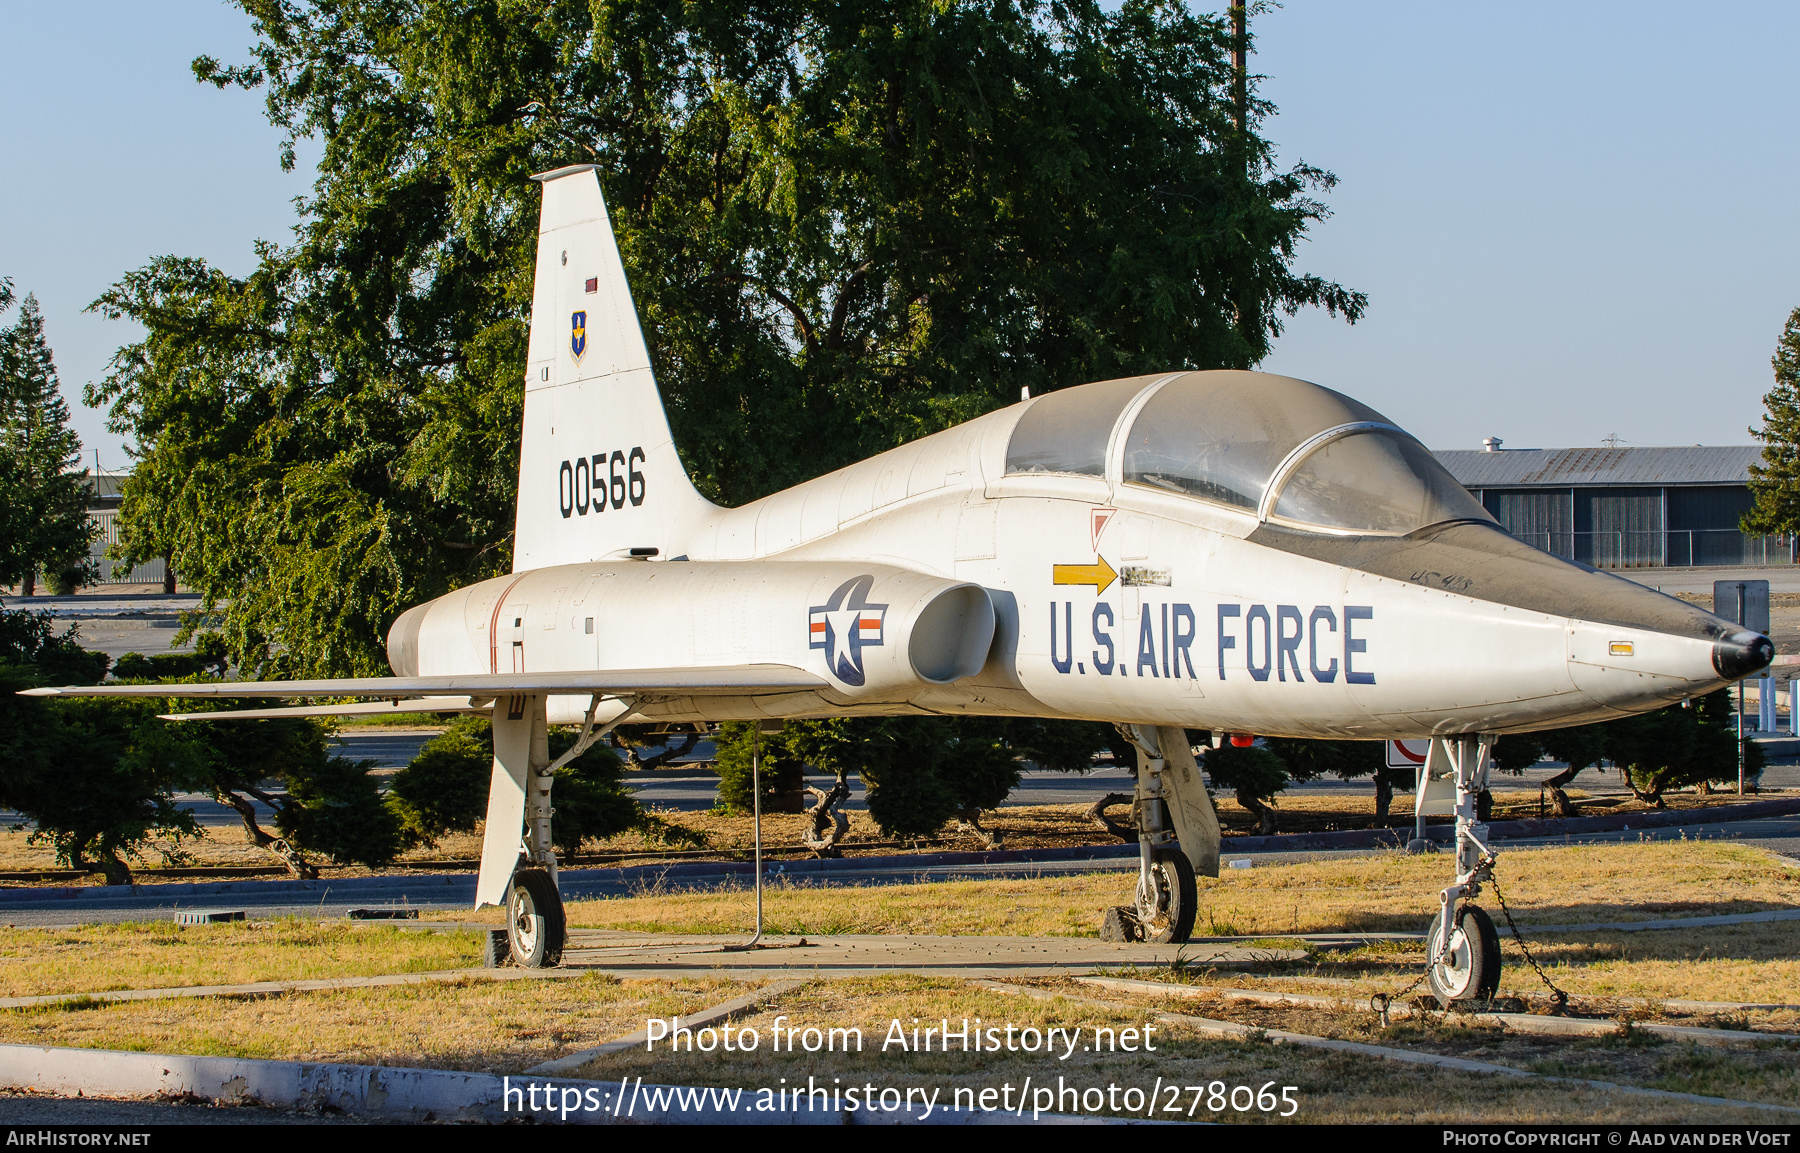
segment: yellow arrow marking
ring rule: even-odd
[[[1114,582],[1117,573],[1103,557],[1098,557],[1094,564],[1053,564],[1053,585],[1094,585],[1097,595],[1104,592]]]

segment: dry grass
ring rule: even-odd
[[[325,924],[292,918],[276,921],[182,927],[168,922],[94,925],[60,929],[13,929],[0,942],[0,997],[374,975],[462,968],[479,964],[479,937],[472,931],[412,931],[377,925]]]
[[[1384,1029],[1372,1014],[1114,994],[1051,979],[1037,983],[1107,1005],[1026,1000],[951,978],[896,975],[814,982],[736,1024],[764,1038],[754,1053],[622,1052],[593,1063],[581,1075],[754,1088],[818,1083],[954,1091],[1054,1081],[1084,1089],[1164,1084],[1295,1085],[1303,1122],[1769,1122],[1768,1114],[1640,1099],[1531,1080],[1455,1073],[1256,1041],[1222,1042],[1159,1026],[1157,1053],[881,1052],[890,1024],[981,1018],[990,1025],[1124,1028],[1163,1010],[1471,1058],[1544,1073],[1789,1105],[1800,1105],[1800,1050],[1770,1041],[1731,1050],[1700,1049],[1639,1034],[1583,1040],[1519,1036],[1453,1019],[1404,1020]],[[722,974],[655,981],[594,975],[557,981],[467,981],[289,995],[107,1005],[87,1002],[0,1014],[0,1041],[516,1072],[630,1032],[650,1017],[695,1012],[745,988]],[[448,968],[473,961],[476,936],[292,922],[256,927],[97,926],[87,930],[15,932],[5,959],[10,993]],[[1675,842],[1512,852],[1502,857],[1502,882],[1525,923],[1566,923],[1800,906],[1800,875],[1758,851],[1726,843]],[[1559,984],[1603,1012],[1612,996],[1791,1002],[1800,983],[1800,923],[1781,922],[1680,932],[1549,934],[1530,941]],[[769,893],[770,920],[790,932],[1091,933],[1097,908],[1122,898],[1130,877],[1114,874],[849,889],[778,887]],[[1378,855],[1228,873],[1202,890],[1205,908],[1244,932],[1423,926],[1447,860]],[[1406,985],[1424,958],[1415,947],[1386,945],[1246,974],[1183,973],[1202,982],[1364,993]],[[571,905],[576,925],[692,932],[741,930],[750,912],[744,893],[665,893]],[[772,1052],[767,1039],[778,1014],[788,1027],[861,1027],[861,1053]],[[1800,1014],[1749,1013],[1685,1023],[1799,1031]],[[1530,993],[1537,980],[1507,944],[1506,994]],[[1261,1114],[1212,1113],[1201,1104],[1193,1119],[1268,1121]],[[1633,904],[1651,884],[1655,902]]]
[[[294,920],[182,928],[165,923],[15,930],[0,947],[0,996],[443,970],[476,964],[479,942],[470,932],[433,933]],[[1800,871],[1779,865],[1761,851],[1722,842],[1663,842],[1507,852],[1498,873],[1520,925],[1572,924],[1800,907]],[[1110,873],[850,888],[777,884],[766,890],[766,923],[775,934],[913,933],[931,935],[1095,936],[1103,909],[1128,897],[1130,874]],[[1527,939],[1559,984],[1586,997],[1636,996],[1753,1001],[1800,1001],[1800,922],[1779,922],[1681,932],[1550,934]],[[1226,872],[1201,884],[1200,928],[1221,935],[1423,930],[1448,864],[1448,858],[1377,855]],[[661,893],[569,904],[570,923],[577,927],[677,933],[744,932],[753,914],[749,892],[742,890]],[[1337,976],[1376,992],[1416,966],[1415,949],[1390,948],[1318,956],[1311,974]],[[1516,962],[1508,965],[1507,989],[1526,993],[1536,982],[1529,970]],[[443,920],[501,920],[498,910],[427,912]]]
[[[1532,935],[1527,928],[1526,946],[1556,986],[1603,1015],[1624,1011],[1622,999],[1714,1000],[1747,1003],[1800,1004],[1800,922],[1780,922],[1639,933],[1602,932]],[[1345,953],[1319,953],[1309,966],[1273,970],[1252,983],[1264,987],[1319,993],[1318,977],[1342,983],[1330,991],[1335,995],[1363,995],[1393,991],[1413,980],[1425,962],[1425,951],[1419,946],[1377,946]],[[1548,992],[1513,941],[1502,937],[1503,996],[1532,997]],[[1800,1031],[1800,1014],[1789,1013],[1757,1018],[1780,1031]],[[1239,974],[1213,975],[1201,971],[1185,975],[1196,983],[1244,984]]]
[[[1502,851],[1495,875],[1521,925],[1632,921],[1689,915],[1739,913],[1800,907],[1800,870],[1778,864],[1762,851],[1718,840],[1632,843]],[[1226,872],[1225,876],[1202,885],[1201,924],[1217,926],[1223,935],[1293,932],[1380,931],[1422,931],[1435,911],[1435,892],[1448,880],[1453,864],[1447,855],[1412,856],[1397,852]],[[1490,895],[1485,902],[1499,912]]]
[[[753,1053],[630,1051],[601,1058],[576,1074],[606,1081],[628,1076],[672,1083],[786,1089],[808,1085],[938,1090],[940,1103],[1007,1085],[1015,1104],[1024,1083],[1103,1091],[1088,1098],[1102,1114],[1121,1114],[1127,1088],[1141,1101],[1162,1080],[1160,1120],[1280,1121],[1258,1112],[1209,1111],[1205,1091],[1215,1080],[1229,1087],[1295,1086],[1299,1122],[1434,1122],[1583,1123],[1769,1122],[1766,1112],[1653,1101],[1537,1081],[1442,1071],[1311,1049],[1201,1038],[1176,1025],[1157,1025],[1155,1053],[1087,1050],[1096,1026],[1118,1030],[1146,1025],[1152,1007],[1031,1001],[955,980],[892,975],[814,983],[733,1026],[758,1031]],[[460,983],[309,994],[267,999],[68,1007],[0,1013],[0,1039],[6,1042],[315,1061],[338,1061],[518,1073],[535,1064],[633,1031],[647,1018],[690,1012],[739,992],[743,987],[705,976],[674,981],[623,981],[597,976],[580,980]],[[1676,1046],[1654,1052],[1564,1045],[1562,1059],[1576,1076],[1664,1081],[1676,1089],[1774,1101],[1792,1098],[1791,1054],[1692,1054]],[[924,1053],[883,1046],[893,1020],[909,1033],[916,1017],[921,1029],[948,1018],[955,1029],[965,1017],[998,1028],[1083,1030],[1067,1058],[1019,1051]],[[779,1014],[785,1028],[861,1028],[861,1052],[772,1052],[771,1034]],[[1493,1039],[1452,1026],[1385,1039],[1424,1048],[1455,1048],[1483,1059],[1532,1059],[1483,1049]],[[1080,1111],[1080,1103],[1064,1096],[1061,1110]],[[1167,1085],[1180,1086],[1168,1113]]]
[[[765,888],[765,924],[770,933],[817,935],[884,933],[946,935],[1095,936],[1105,906],[1118,903],[1131,884],[1123,873],[1013,880],[965,881],[870,887],[818,887],[784,882]],[[581,927],[681,933],[734,933],[744,931],[753,908],[748,888],[717,891],[651,893],[641,897],[573,902],[567,907],[570,924]]]
[[[1501,856],[1497,876],[1520,925],[1612,922],[1800,907],[1800,871],[1777,864],[1765,852],[1725,842],[1677,841],[1508,851]],[[820,887],[781,880],[765,889],[765,915],[772,932],[809,934],[888,933],[1095,936],[1105,908],[1129,896],[1130,875],[1115,871],[1064,876],[865,887]],[[1436,910],[1433,902],[1452,865],[1446,855],[1416,857],[1396,852],[1241,870],[1227,869],[1219,879],[1201,878],[1198,933],[1227,936],[1299,933],[1423,931]],[[570,923],[582,927],[677,933],[743,932],[751,912],[747,889],[683,891],[651,886],[641,896],[570,903]]]
[[[1769,1122],[1769,1113],[1654,1101],[1538,1081],[1453,1072],[1257,1041],[1211,1041],[1175,1025],[1157,1025],[1155,1053],[1084,1050],[1097,1027],[1144,1027],[1151,1007],[1044,1002],[995,993],[966,982],[918,977],[869,977],[811,984],[733,1026],[759,1032],[753,1052],[622,1052],[593,1062],[575,1075],[610,1081],[627,1076],[665,1083],[778,1088],[813,1085],[938,1090],[940,1104],[1006,1085],[1015,1104],[1025,1083],[1100,1090],[1088,1103],[1112,1097],[1097,1113],[1121,1113],[1130,1087],[1141,1102],[1161,1078],[1159,1119],[1240,1122],[1281,1121],[1260,1113],[1208,1109],[1207,1086],[1294,1086],[1299,1122]],[[507,1075],[643,1027],[644,1018],[692,1012],[743,990],[721,979],[627,980],[592,978],[535,982],[468,982],[238,1000],[67,1007],[0,1013],[0,1039],[14,1043],[476,1070]],[[1562,1046],[1562,1063],[1543,1072],[1670,1083],[1673,1088],[1775,1102],[1791,1098],[1791,1054],[1693,1054],[1676,1046],[1652,1052]],[[971,1018],[1000,1029],[1081,1029],[1075,1051],[1060,1060],[1043,1052],[917,1052],[882,1046],[895,1019],[909,1032],[916,1017],[922,1027]],[[771,1052],[777,1014],[788,1029],[862,1028],[861,1052]],[[1532,1059],[1529,1054],[1491,1052],[1486,1034],[1448,1028],[1385,1039],[1427,1049],[1456,1049],[1481,1059]],[[1063,1097],[1063,1112],[1084,1112],[1077,1100]],[[1170,1114],[1167,1085],[1180,1086]]]

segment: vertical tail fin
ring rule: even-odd
[[[657,548],[667,555],[673,538],[712,507],[693,487],[676,453],[593,164],[541,173],[542,205],[525,389],[522,447],[514,548],[514,571],[627,556],[633,548]]]

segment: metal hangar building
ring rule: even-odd
[[[1795,542],[1788,537],[1744,534],[1738,518],[1752,506],[1748,466],[1761,460],[1760,446],[1606,447],[1559,449],[1502,449],[1498,438],[1489,438],[1482,451],[1440,451],[1434,455],[1512,535],[1552,554],[1601,568],[1692,566],[1775,565],[1795,563]]]

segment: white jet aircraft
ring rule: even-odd
[[[553,772],[617,724],[967,713],[1116,722],[1137,747],[1138,916],[1152,939],[1185,941],[1194,925],[1196,872],[1218,875],[1219,827],[1184,729],[1296,737],[1433,738],[1420,793],[1443,792],[1456,816],[1456,879],[1442,891],[1429,954],[1432,989],[1444,1000],[1491,996],[1501,965],[1493,922],[1473,904],[1494,860],[1474,811],[1494,736],[1628,715],[1706,693],[1769,664],[1770,640],[1640,585],[1552,557],[1509,537],[1419,442],[1364,404],[1300,379],[1242,371],[1181,371],[1087,384],[1032,398],[739,508],[718,508],[695,491],[674,446],[593,165],[545,173],[525,393],[513,572],[406,610],[387,636],[392,678],[38,689],[40,693],[214,697],[371,697],[371,703],[234,712],[240,718],[382,710],[492,710],[495,756],[476,906],[506,904],[512,955],[528,967],[557,963],[565,934],[549,825]],[[547,725],[580,723],[580,741],[554,763],[547,754]]]

